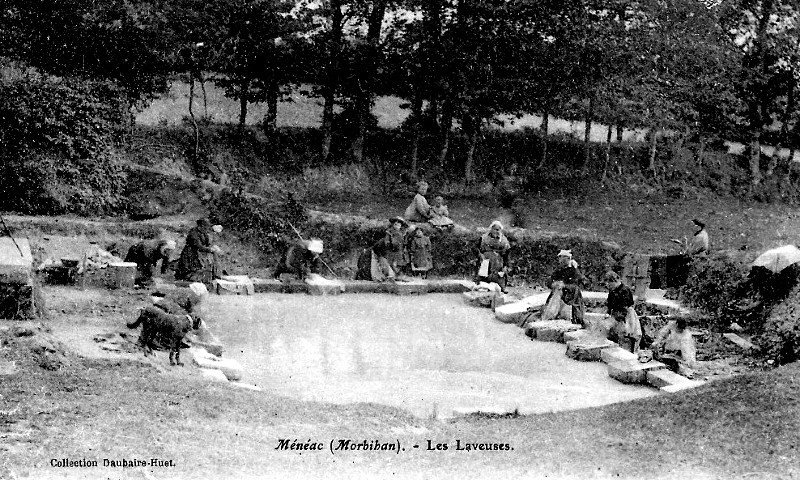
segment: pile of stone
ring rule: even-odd
[[[33,280],[33,262],[29,243],[27,239],[7,237],[0,237],[0,300],[0,318],[6,319],[19,320],[33,319],[36,315],[35,296],[35,284]]]

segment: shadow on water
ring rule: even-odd
[[[625,385],[608,378],[605,364],[577,362],[565,357],[563,344],[530,341],[517,327],[495,321],[490,311],[466,305],[458,295],[441,294],[410,297],[372,294],[356,294],[325,297],[274,295],[212,297],[210,303],[210,325],[226,347],[226,356],[238,360],[245,369],[244,381],[255,384],[268,391],[304,400],[340,403],[370,402],[403,408],[420,417],[450,417],[455,409],[480,409],[492,411],[518,411],[523,414],[591,407],[655,395],[658,391],[646,387]]]

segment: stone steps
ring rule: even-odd
[[[551,320],[549,321],[542,321],[532,322],[529,326],[530,334],[530,338],[542,341],[565,343],[565,333],[582,330],[580,325],[574,324],[566,320]]]
[[[645,363],[641,363],[637,361],[630,361],[626,362],[614,362],[608,364],[608,374],[613,378],[625,384],[647,384],[647,372],[654,370],[666,369],[666,365],[660,362],[652,361]]]
[[[646,377],[647,383],[656,388],[661,388],[679,385],[681,386],[698,383],[674,372],[670,370],[665,369],[661,370],[648,371]]]
[[[605,338],[589,335],[581,339],[568,342],[566,353],[568,357],[578,361],[600,361],[602,353],[605,349],[614,348],[619,348],[617,344]]]
[[[638,361],[637,355],[617,346],[605,349],[601,352],[601,356],[600,360],[608,364],[622,362],[627,362]]]

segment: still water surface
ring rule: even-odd
[[[210,301],[210,326],[226,347],[225,356],[239,361],[245,369],[244,382],[258,385],[267,391],[303,400],[341,403],[369,402],[400,407],[420,417],[451,417],[455,409],[517,408],[523,414],[584,408],[656,395],[657,391],[648,387],[624,385],[608,377],[605,363],[576,362],[564,356],[566,345],[528,340],[518,327],[497,322],[489,310],[467,305],[458,294],[407,296],[375,294],[350,294],[326,297],[268,294],[252,296],[211,296]]]

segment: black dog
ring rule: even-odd
[[[143,308],[135,322],[128,323],[127,327],[132,329],[142,325],[142,330],[138,341],[144,349],[145,357],[153,352],[153,343],[156,338],[160,338],[166,341],[165,347],[170,350],[170,365],[184,366],[180,359],[180,349],[184,338],[190,330],[199,328],[201,320],[199,316],[185,315],[175,315],[167,313],[163,310],[154,306],[148,306]]]

